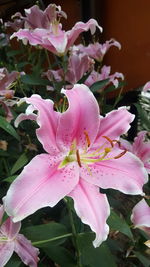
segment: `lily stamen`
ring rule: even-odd
[[[117,159],[123,156],[127,151],[126,149],[118,155],[113,158],[116,159]]]
[[[114,147],[113,140],[112,141],[109,137],[105,136],[101,136],[104,138],[110,143],[112,147]]]
[[[120,141],[116,140],[112,140],[113,143],[117,143],[120,149],[121,145]]]
[[[84,131],[85,136],[88,148],[90,146],[91,142],[88,134],[87,131]]]
[[[78,149],[77,148],[76,153],[77,161],[79,166],[82,167],[79,153]]]

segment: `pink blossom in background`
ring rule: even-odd
[[[21,226],[21,222],[13,223],[13,221],[9,217],[0,227],[0,267],[2,267],[6,265],[6,264],[9,260],[14,252],[16,252],[24,264],[25,264],[31,267],[37,267],[38,258],[39,250],[36,248],[32,246],[31,242],[27,239],[26,239],[24,235],[20,234],[19,233]],[[4,212],[4,210],[2,205],[0,205],[0,220],[1,222]]]
[[[21,18],[23,18],[20,12],[15,13],[11,18],[14,20],[12,21],[8,21],[4,23],[4,25],[7,29],[9,27],[11,28],[15,31],[17,31],[22,28],[23,28],[24,24],[24,20]]]
[[[24,75],[24,72],[21,72],[13,71],[9,73],[7,69],[5,68],[0,68],[0,103],[5,111],[6,115],[6,120],[10,122],[13,118],[12,111],[11,113],[10,106],[14,105],[17,101],[11,98],[15,97],[14,96],[14,91],[15,90],[9,89],[13,87],[15,82],[20,76],[20,75]]]
[[[99,187],[105,189],[112,188],[120,191],[126,194],[143,194],[142,187],[147,182],[148,176],[143,164],[135,155],[125,150],[121,150],[117,141],[121,135],[127,132],[134,117],[125,107],[113,111],[109,113],[104,117],[100,116],[98,104],[94,96],[87,86],[81,84],[77,84],[70,90],[66,90],[62,89],[62,93],[67,97],[69,105],[68,109],[62,113],[54,111],[54,101],[42,99],[39,95],[33,95],[29,98],[23,98],[29,105],[25,114],[20,114],[15,122],[16,126],[24,119],[36,120],[39,127],[36,131],[37,137],[46,152],[36,156],[31,161],[24,169],[15,181],[11,185],[6,196],[3,200],[6,211],[12,217],[14,222],[19,221],[43,207],[49,206],[53,208],[60,200],[66,196],[73,198],[75,209],[82,222],[89,225],[96,234],[96,238],[93,243],[95,247],[99,246],[108,236],[109,229],[106,221],[109,215],[110,210],[106,195],[99,192]],[[37,115],[33,111],[38,110]]]
[[[111,67],[109,66],[105,66],[105,65],[101,68],[101,72],[100,73],[95,71],[94,69],[86,80],[85,83],[89,88],[93,83],[94,83],[98,81],[103,81],[101,80],[109,79],[109,81],[111,84],[112,82],[116,89],[118,87],[119,83],[118,79],[120,79],[124,80],[124,75],[122,73],[116,72],[114,74],[110,74],[111,70]]]
[[[55,16],[53,12],[54,18],[50,23],[49,27],[43,27],[43,24],[39,27],[34,28],[30,29],[21,29],[17,32],[14,33],[11,37],[11,38],[16,37],[20,40],[24,41],[28,40],[30,45],[34,46],[39,45],[44,48],[59,56],[63,56],[74,43],[78,37],[80,33],[90,30],[92,35],[93,34],[95,33],[96,27],[102,32],[102,28],[98,25],[97,20],[91,19],[86,23],[81,22],[77,22],[71,30],[67,31],[62,30],[62,24],[59,23],[59,19],[57,19],[57,15]],[[29,15],[31,11],[30,9],[29,13]]]
[[[128,141],[124,140],[121,141],[121,145],[123,149],[126,149],[134,154],[141,159],[142,163],[143,162],[146,169],[149,174],[150,174],[150,142],[146,142],[145,139],[147,133],[146,131],[143,131],[139,132],[137,137],[134,140],[133,144],[129,143]]]
[[[120,43],[113,39],[109,39],[111,40],[107,41],[103,44],[102,44],[98,42],[93,43],[88,45],[89,46],[85,46],[81,44],[77,45],[79,46],[74,47],[78,52],[79,53],[85,53],[92,58],[100,62],[102,61],[104,56],[110,48],[110,47],[114,46],[118,48],[119,49],[121,49],[121,47]]]
[[[67,18],[67,17],[66,13],[62,11],[60,6],[56,6],[55,4],[51,4],[43,11],[38,7],[40,6],[35,5],[28,9],[25,9],[25,17],[19,12],[15,13],[11,18],[15,20],[14,21],[5,23],[5,26],[13,28],[14,30],[18,30],[21,28],[34,29],[39,28],[48,29],[50,28],[50,24],[57,21],[57,16],[58,18],[62,17]]]
[[[14,91],[9,89],[10,88],[13,86],[13,82],[20,76],[20,73],[16,71],[13,71],[9,73],[7,69],[5,68],[0,68],[0,96],[4,96],[6,97],[10,96],[10,98],[13,97],[14,93]]]
[[[148,82],[144,85],[143,90],[143,92],[148,92],[146,91],[150,90],[150,82]]]
[[[150,208],[147,203],[143,198],[141,201],[136,204],[132,211],[131,220],[133,223],[135,227],[135,228],[139,228],[143,230],[150,236]]]
[[[46,75],[49,80],[52,81],[54,80],[58,82],[63,80],[63,79],[73,85],[79,81],[86,73],[91,71],[94,63],[92,59],[87,56],[86,54],[82,54],[78,55],[74,53],[70,55],[68,61],[68,65],[66,73],[64,73],[63,69],[55,70],[49,70],[43,75]]]

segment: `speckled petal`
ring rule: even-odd
[[[79,176],[79,170],[78,166],[76,162],[69,163],[64,167],[58,170],[58,166],[61,160],[61,156],[52,158],[46,154],[41,154],[32,159],[30,163],[26,166],[22,172],[18,177],[11,185],[4,200],[4,206],[6,211],[8,215],[12,216],[14,222],[19,221],[43,207],[50,206],[52,207],[57,204],[59,200],[60,200],[73,190],[78,182]]]
[[[120,136],[128,131],[130,127],[130,124],[133,120],[135,116],[129,112],[127,110],[125,107],[122,107],[117,110],[114,110],[109,113],[103,118],[101,118],[101,120],[99,130],[94,146],[102,145],[106,140],[103,136],[106,136],[111,139],[118,139]]]
[[[70,90],[61,90],[66,95],[68,99],[69,105],[68,109],[61,115],[58,126],[57,133],[57,144],[59,144],[59,147],[70,147],[72,142],[75,140],[77,144],[77,146],[83,149],[87,146],[87,141],[86,136],[87,134],[89,138],[91,143],[92,144],[96,137],[99,126],[100,119],[99,114],[99,109],[98,104],[94,96],[87,86],[81,84],[77,84]]]
[[[104,160],[101,161],[96,163],[90,164],[88,165],[89,169],[84,164],[80,170],[80,171],[83,178],[84,179],[90,183],[94,184],[104,189],[112,188],[120,191],[127,194],[143,194],[143,190],[142,188],[144,184],[148,181],[148,175],[146,171],[142,162],[133,154],[129,152],[126,153],[126,154],[121,157],[116,159]],[[118,149],[118,153],[115,149],[115,153],[111,153],[110,157],[116,156],[117,154],[121,153],[123,151]]]
[[[108,235],[109,229],[108,224],[107,226],[106,221],[110,213],[109,205],[105,194],[103,194],[99,193],[99,191],[98,187],[86,182],[86,181],[80,179],[80,181],[73,191],[68,195],[73,198],[74,202],[74,206],[76,211],[78,215],[81,219],[83,223],[88,224],[91,228],[96,234],[96,238],[93,242],[94,247],[98,247],[102,242],[106,240]]]
[[[30,241],[25,238],[22,234],[18,234],[18,235],[15,241],[15,247],[14,249],[15,251],[21,259],[23,263],[31,267],[36,267],[39,265],[37,265],[39,258],[38,259],[39,250],[33,246],[32,245]]]
[[[0,242],[0,267],[4,267],[11,257],[14,251],[14,243],[13,241],[11,242]]]
[[[140,228],[147,232],[150,236],[150,208],[147,203],[143,198],[141,201],[136,204],[132,211],[131,220],[133,223],[135,227]]]

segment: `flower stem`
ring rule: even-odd
[[[72,229],[72,235],[74,243],[75,248],[76,248],[77,264],[78,267],[82,267],[81,258],[81,253],[79,247],[78,240],[78,236],[75,226],[72,213],[70,199],[66,199],[66,198],[64,199],[67,205],[68,211],[69,213],[69,217]]]
[[[49,56],[47,50],[45,48],[45,54],[47,59],[48,65],[48,66],[51,70],[52,68]]]
[[[49,242],[55,241],[60,239],[72,236],[72,233],[70,233],[56,237],[44,240],[43,240],[32,242],[32,245],[36,245],[34,246],[42,244]]]

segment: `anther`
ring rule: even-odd
[[[121,142],[117,140],[112,140],[113,143],[117,143],[120,149],[121,145]]]
[[[105,136],[101,136],[104,138],[110,143],[113,148],[114,146],[113,142],[109,137]]]
[[[128,150],[125,150],[118,155],[113,158],[116,159],[117,159],[123,156],[127,151]]]
[[[89,147],[91,143],[90,140],[89,136],[87,132],[88,131],[84,131],[85,136],[87,143],[88,147]]]
[[[80,157],[79,152],[80,151],[76,150],[76,154],[77,160],[79,166],[82,167]]]

